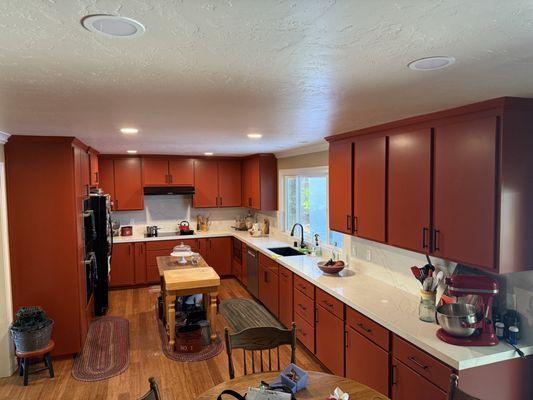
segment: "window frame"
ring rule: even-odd
[[[329,170],[328,166],[322,166],[318,167],[297,168],[291,169],[280,169],[278,172],[278,202],[279,208],[277,224],[279,228],[280,233],[290,238],[290,232],[286,230],[285,188],[285,177],[296,176],[308,176],[312,177],[321,175],[326,177],[326,185],[327,189],[326,198],[326,204],[327,238],[319,237],[320,242],[322,247],[326,249],[335,249],[334,245],[329,243],[331,231],[329,225]],[[304,231],[304,240],[308,243],[312,244],[313,240],[312,234],[307,236]],[[342,242],[337,244],[337,249],[344,247]]]

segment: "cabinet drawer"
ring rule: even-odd
[[[298,290],[294,290],[294,312],[299,315],[309,323],[314,326],[314,304],[313,300],[308,297]]]
[[[297,335],[297,339],[309,350],[314,354],[314,350],[315,334],[314,327],[297,314],[295,314],[295,319]]]
[[[385,328],[365,316],[349,307],[346,308],[346,323],[354,329],[387,351],[390,351],[390,332]]]
[[[146,282],[149,283],[159,283],[161,280],[157,266],[151,265],[147,265],[146,268]]]
[[[277,274],[278,272],[278,263],[270,258],[261,253],[259,253],[259,264],[264,266],[264,267],[269,269],[273,272]]]
[[[146,250],[167,250],[170,252],[166,255],[170,255],[170,253],[174,247],[182,243],[182,242],[186,245],[191,246],[191,250],[197,252],[198,250],[198,244],[197,239],[179,239],[175,240],[153,241],[146,241]]]
[[[344,304],[340,301],[335,298],[317,287],[316,292],[316,304],[321,306],[325,309],[330,312],[337,317],[344,320]]]
[[[395,335],[393,337],[393,356],[400,361],[442,389],[447,390],[449,384],[450,374],[454,371],[450,367],[442,363],[418,348]]]
[[[315,299],[314,285],[310,283],[304,279],[299,276],[295,274],[294,277],[294,287],[307,296],[313,300]]]

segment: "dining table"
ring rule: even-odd
[[[307,387],[299,391],[295,394],[295,398],[299,400],[326,400],[331,393],[338,387],[345,392],[349,394],[351,400],[388,400],[388,397],[361,383],[347,378],[330,374],[320,372],[308,371],[308,378]],[[267,382],[272,382],[279,376],[279,372],[267,372],[240,376],[232,380],[226,381],[210,389],[199,396],[196,400],[216,400],[222,391],[229,389],[233,390],[244,396],[249,387],[258,387],[262,381]],[[233,400],[231,397],[227,396],[221,400]]]

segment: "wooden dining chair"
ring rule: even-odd
[[[480,400],[479,398],[469,395],[464,392],[458,388],[458,383],[459,377],[455,374],[451,374],[450,377],[450,383],[448,393],[448,400]]]
[[[293,321],[291,329],[282,329],[274,327],[252,327],[230,335],[228,328],[225,328],[225,335],[226,349],[228,357],[230,379],[234,379],[235,375],[234,365],[232,355],[234,349],[243,349],[244,365],[244,375],[248,375],[247,358],[247,351],[251,353],[251,373],[262,372],[266,372],[263,360],[263,351],[268,351],[268,368],[266,371],[275,371],[272,367],[272,356],[271,351],[276,348],[277,356],[277,370],[280,371],[280,345],[291,345],[291,363],[295,363],[296,345],[296,325]],[[257,350],[259,352],[260,364],[256,371],[255,359],[254,355]]]
[[[154,377],[150,377],[149,380],[150,390],[142,397],[138,400],[161,400],[161,398],[158,387],[157,382],[156,382]]]

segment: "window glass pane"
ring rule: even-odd
[[[343,234],[334,231],[330,231],[329,240],[329,244],[334,245],[336,242],[338,247],[342,247],[343,245]]]
[[[309,202],[308,200],[309,214],[309,232],[311,236],[317,233],[322,241],[326,240],[327,234],[327,229],[328,225],[326,220],[327,214],[326,206],[327,202],[327,181],[325,176],[320,176],[318,177],[311,177],[307,178],[308,184]]]
[[[293,225],[293,224],[297,222],[297,177],[287,176],[285,178],[285,186],[284,190],[285,194],[285,209],[286,215],[285,230],[290,231]]]

